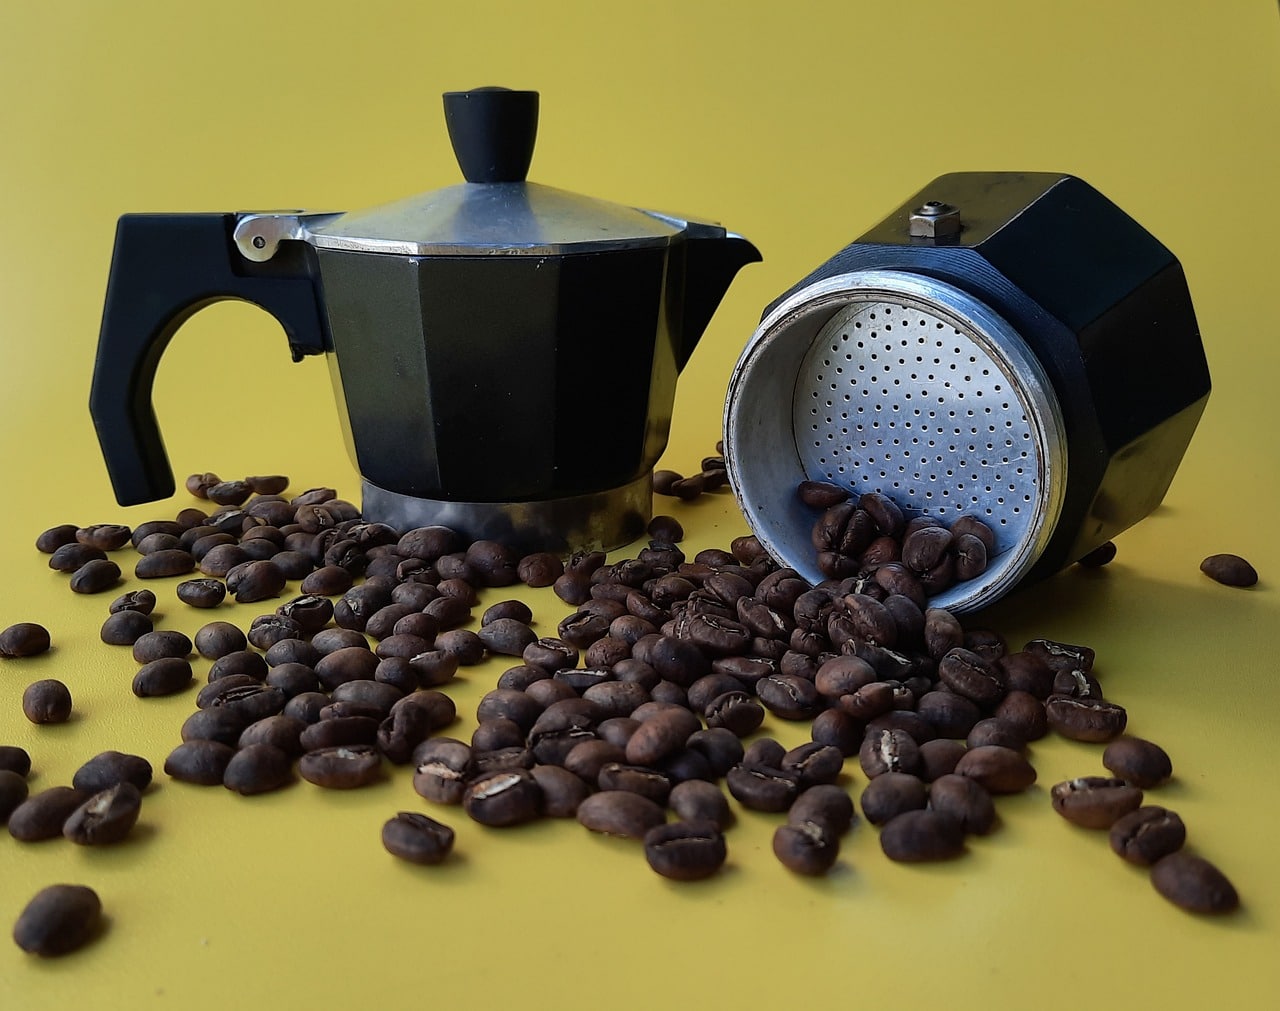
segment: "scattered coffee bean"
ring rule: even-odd
[[[84,594],[95,594],[109,589],[118,583],[121,575],[120,568],[115,562],[103,558],[88,560],[73,572],[70,582],[70,587],[73,592]]]
[[[1224,585],[1236,587],[1252,587],[1258,582],[1258,575],[1255,568],[1245,559],[1237,555],[1227,553],[1208,556],[1201,562],[1200,570],[1212,579]]]
[[[11,812],[8,819],[8,829],[11,836],[22,842],[33,842],[56,838],[61,834],[63,824],[73,811],[88,799],[88,795],[71,787],[55,786],[31,795]]]
[[[52,724],[66,722],[70,717],[72,710],[72,699],[69,690],[65,684],[55,679],[42,679],[31,684],[24,690],[22,701],[23,714],[34,724]]]
[[[51,640],[48,630],[41,625],[29,622],[22,622],[9,626],[0,632],[0,657],[7,658],[29,657],[46,652],[50,647]]]
[[[818,821],[797,822],[789,821],[776,828],[772,842],[773,852],[780,862],[792,872],[809,876],[817,876],[827,873],[835,863],[839,853],[839,836],[826,823]]]
[[[1181,848],[1186,838],[1185,825],[1177,814],[1158,806],[1142,806],[1118,818],[1110,827],[1109,842],[1113,851],[1127,861],[1147,867]]]
[[[1151,875],[1152,884],[1163,897],[1186,911],[1198,913],[1227,913],[1235,910],[1240,904],[1236,889],[1221,871],[1205,859],[1180,851],[1163,858],[1154,865]]]
[[[192,649],[192,642],[184,633],[174,630],[155,630],[140,637],[134,642],[132,653],[134,660],[140,664],[145,664],[155,660],[168,657],[185,659],[190,656]]]
[[[161,697],[175,694],[187,689],[191,683],[193,675],[190,663],[185,658],[171,657],[163,657],[145,664],[139,669],[132,682],[132,691],[139,698]]]
[[[69,815],[62,828],[63,837],[79,845],[110,845],[122,841],[131,831],[139,816],[142,799],[139,789],[125,780],[93,795]]]
[[[180,601],[190,606],[203,609],[215,608],[221,604],[226,597],[227,589],[222,581],[212,578],[198,578],[180,582],[174,591]]]
[[[28,775],[31,769],[31,760],[27,751],[20,747],[12,745],[2,745],[0,749],[0,769],[13,772],[24,778]]]
[[[307,751],[299,761],[299,771],[303,779],[318,786],[333,789],[351,789],[366,786],[378,780],[381,774],[381,757],[376,747],[364,744],[353,744]]]
[[[153,772],[150,762],[141,756],[110,750],[96,755],[80,767],[73,776],[72,785],[75,789],[95,794],[123,782],[129,783],[140,791],[145,790],[151,783]]]
[[[381,836],[384,848],[393,855],[410,862],[425,865],[436,865],[442,863],[448,856],[454,844],[455,832],[444,824],[419,813],[409,812],[399,812],[383,825]]]
[[[490,827],[509,827],[533,820],[541,814],[544,801],[541,789],[533,775],[524,768],[509,768],[480,774],[465,788],[462,800],[464,810],[473,820]]]
[[[242,795],[252,795],[281,789],[292,780],[292,763],[288,754],[276,747],[265,744],[255,744],[236,751],[226,765],[222,780],[225,787]]]
[[[929,786],[928,802],[931,809],[950,816],[957,820],[964,832],[968,834],[985,835],[994,828],[996,813],[990,792],[975,779],[962,775],[948,774],[936,778]]]
[[[904,812],[885,825],[880,834],[881,847],[886,856],[897,862],[926,862],[950,859],[960,855],[964,849],[964,831],[959,820],[951,815],[938,811],[926,809]]]
[[[1121,817],[1135,810],[1142,804],[1143,794],[1141,790],[1116,778],[1089,776],[1061,782],[1051,787],[1050,796],[1054,810],[1071,822],[1082,827],[1096,829],[1109,828]]]
[[[112,645],[131,645],[144,635],[153,630],[153,625],[149,616],[141,612],[132,610],[122,610],[109,615],[101,627],[100,636],[103,642]]]
[[[118,524],[96,524],[91,526],[78,529],[76,533],[76,539],[79,543],[96,548],[103,551],[115,551],[130,541],[132,531],[130,527]]]
[[[578,805],[577,818],[580,824],[594,832],[637,839],[643,839],[649,830],[666,822],[662,806],[638,794],[620,790],[604,790],[590,796]]]
[[[82,885],[58,884],[45,887],[29,901],[16,921],[13,931],[14,942],[24,951],[42,957],[56,957],[78,950],[95,938],[101,929],[101,901],[92,889]]]
[[[1127,711],[1119,705],[1099,699],[1074,697],[1062,695],[1050,695],[1045,704],[1046,717],[1049,726],[1063,736],[1074,740],[1097,743],[1111,741],[1124,731],[1127,721]]]
[[[196,568],[196,561],[190,552],[177,548],[166,548],[143,555],[135,565],[135,576],[141,579],[164,578],[188,574]]]
[[[860,803],[867,820],[876,825],[884,825],[903,812],[925,808],[928,798],[925,783],[916,776],[900,772],[887,772],[872,779],[862,793]]]
[[[1122,736],[1108,744],[1102,755],[1102,765],[1116,776],[1136,787],[1147,789],[1159,785],[1172,775],[1172,763],[1166,752],[1156,744],[1139,738]]]
[[[991,794],[1007,794],[1020,792],[1030,787],[1037,780],[1036,772],[1024,755],[1013,749],[996,745],[989,745],[968,749],[956,764],[954,773],[974,780]]]
[[[712,821],[687,820],[668,824],[658,824],[647,830],[642,837],[647,861],[655,872],[672,880],[687,881],[702,880],[716,873],[724,863],[727,855],[727,847],[720,827]]]
[[[47,554],[52,554],[59,548],[72,543],[76,543],[76,533],[79,528],[74,524],[62,524],[50,528],[42,532],[37,538],[35,544],[38,551]]]
[[[18,773],[9,769],[0,768],[0,824],[5,823],[11,814],[29,796],[29,787],[24,777]]]
[[[213,786],[222,784],[227,767],[236,753],[234,748],[221,741],[209,739],[187,739],[171,752],[164,763],[164,772],[173,779],[198,785]]]
[[[155,594],[151,590],[145,589],[124,592],[109,604],[109,613],[114,614],[124,611],[134,611],[148,616],[154,611],[157,601]]]

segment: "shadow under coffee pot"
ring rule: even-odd
[[[466,182],[369,210],[344,213],[127,214],[119,219],[90,400],[91,411],[117,499],[128,505],[170,496],[175,484],[151,403],[155,370],[171,337],[192,314],[215,302],[237,298],[263,307],[283,325],[294,359],[326,354],[349,451],[361,475],[364,517],[399,529],[444,524],[471,538],[498,538],[524,550],[614,548],[640,537],[651,513],[651,473],[668,440],[676,380],[737,271],[761,256],[749,241],[718,226],[621,206],[525,181],[535,142],[538,93],[487,88],[445,94],[446,123]],[[603,397],[604,407],[588,421],[584,404]]]

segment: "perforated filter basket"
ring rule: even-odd
[[[1045,575],[1079,558],[1155,508],[1168,486],[1208,396],[1208,374],[1180,268],[1173,256],[1100,194],[1070,176],[967,173],[937,179],[870,233],[842,251],[769,307],[732,373],[725,408],[725,454],[729,479],[755,535],[773,556],[814,583],[823,581],[810,535],[819,512],[799,501],[795,488],[803,480],[827,481],[859,494],[873,490],[893,498],[908,516],[929,515],[948,525],[965,513],[990,525],[996,537],[986,573],[934,596],[932,604],[963,613],[987,606],[1031,575]],[[914,211],[943,203],[974,223],[949,239],[912,236],[907,225]],[[1167,381],[1173,393],[1150,392]],[[1112,265],[1119,245],[1124,267]],[[1148,371],[1158,361],[1160,384]]]

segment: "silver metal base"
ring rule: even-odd
[[[362,513],[365,521],[385,523],[400,531],[431,525],[445,525],[471,540],[492,539],[514,547],[523,552],[550,551],[563,555],[582,550],[611,550],[633,542],[644,534],[652,512],[652,474],[648,474],[622,487],[564,498],[508,503],[448,501],[417,498],[390,491],[363,480],[362,485]]]

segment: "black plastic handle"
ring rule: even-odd
[[[521,182],[525,180],[532,159],[538,123],[539,95],[537,91],[518,91],[496,87],[486,87],[460,92],[447,92],[443,95],[446,123],[455,154],[466,181],[474,183]]]
[[[90,410],[117,501],[126,506],[168,497],[174,490],[174,478],[153,409],[152,392],[157,366],[171,338],[184,322],[203,307],[224,300],[243,300],[257,305],[274,315],[286,332],[295,361],[306,355],[323,353],[332,347],[314,250],[303,241],[282,242],[276,255],[266,262],[253,262],[240,255],[232,239],[237,214],[129,214],[119,218],[90,396]]]

